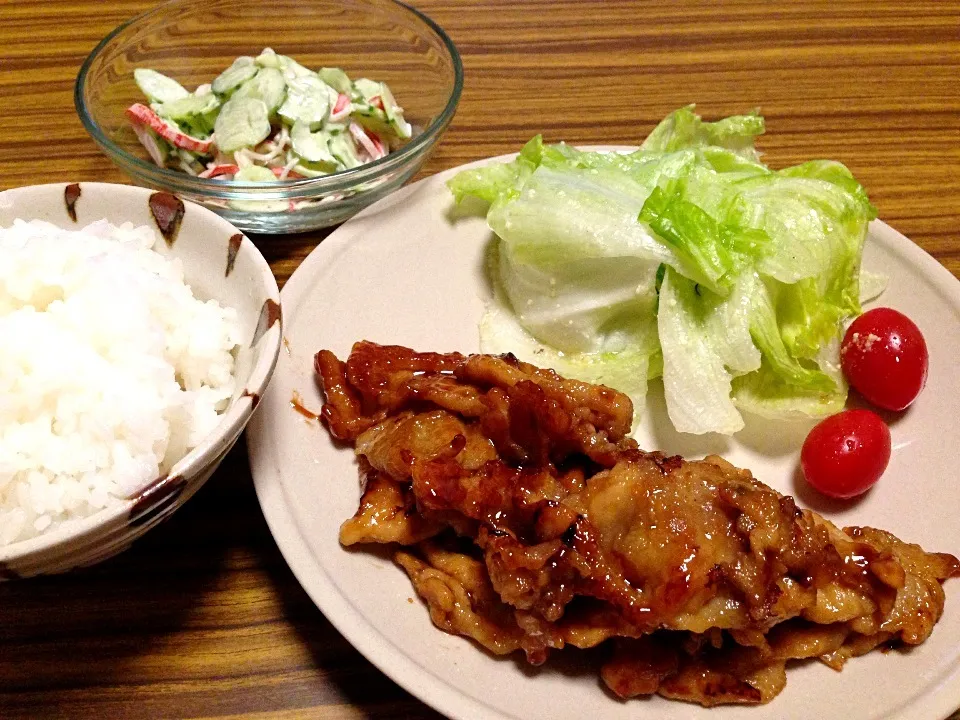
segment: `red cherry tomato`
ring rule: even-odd
[[[831,497],[850,498],[863,493],[875,484],[886,468],[891,455],[891,441],[889,429],[880,417],[868,409],[847,410],[823,420],[811,430],[803,445],[801,453],[801,465],[805,478],[814,488]]]
[[[926,383],[928,367],[928,350],[923,336],[915,324],[903,314],[889,308],[875,308],[855,319],[846,332],[840,351],[842,369],[851,385],[873,405],[889,410],[902,411],[915,400]]]

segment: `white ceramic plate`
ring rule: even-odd
[[[326,347],[344,359],[356,339],[402,344],[423,350],[477,352],[477,326],[491,292],[483,272],[483,256],[491,235],[482,218],[456,211],[444,183],[455,171],[448,171],[408,187],[379,202],[334,232],[306,259],[282,291],[286,341],[272,383],[249,429],[248,440],[256,489],[269,526],[295,575],[324,614],[365,656],[406,689],[448,716],[470,720],[606,718],[797,720],[828,716],[854,720],[889,718],[941,719],[960,706],[960,581],[948,582],[946,613],[927,642],[909,652],[874,653],[852,660],[840,674],[815,661],[790,666],[786,690],[767,706],[706,708],[656,698],[620,702],[602,688],[596,668],[581,664],[582,651],[568,651],[538,670],[517,659],[494,658],[468,640],[436,630],[406,577],[383,553],[342,549],[337,540],[338,525],[355,512],[360,491],[353,451],[335,446],[320,426],[292,409],[290,400],[297,394],[305,407],[318,411],[323,400],[313,374],[313,353]],[[928,341],[931,361],[928,386],[917,402],[892,425],[894,454],[882,482],[858,503],[833,506],[803,491],[795,479],[799,449],[809,426],[751,419],[735,440],[679,436],[670,430],[658,385],[652,385],[646,422],[637,433],[642,447],[695,456],[718,451],[763,481],[841,524],[870,524],[931,549],[960,555],[960,482],[956,470],[957,413],[960,408],[960,374],[955,370],[960,343],[960,284],[945,268],[889,226],[875,221],[865,253],[865,267],[888,274],[891,283],[881,301],[906,313],[919,325]]]

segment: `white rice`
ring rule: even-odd
[[[96,222],[78,231],[65,231],[45,222],[17,220],[11,228],[0,228],[0,545],[27,539],[120,502],[168,470],[214,428],[235,389],[233,351],[240,339],[236,312],[213,301],[199,301],[184,281],[180,260],[166,258],[150,248],[160,239],[152,228]]]

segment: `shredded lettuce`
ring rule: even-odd
[[[458,201],[470,195],[490,203],[486,221],[499,238],[495,263],[490,267],[499,300],[480,328],[485,351],[509,351],[574,377],[619,387],[638,401],[646,390],[647,379],[662,373],[670,420],[680,432],[732,434],[744,426],[740,410],[771,417],[820,416],[837,411],[845,401],[847,388],[839,371],[838,347],[844,321],[860,312],[860,302],[882,293],[884,278],[859,271],[868,222],[877,215],[863,188],[844,165],[823,159],[776,171],[763,164],[753,142],[764,132],[764,119],[757,113],[704,122],[690,106],[673,112],[653,130],[637,151],[626,153],[590,152],[533,138],[513,162],[488,165],[457,174],[448,185]]]

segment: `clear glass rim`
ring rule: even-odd
[[[373,162],[318,178],[263,182],[224,182],[194,176],[150,163],[129,153],[108,137],[94,120],[88,108],[83,92],[88,74],[105,47],[128,28],[144,20],[170,10],[171,6],[183,4],[195,5],[193,0],[171,0],[139,14],[119,25],[102,39],[84,60],[74,85],[74,104],[83,126],[99,146],[125,170],[136,177],[157,186],[188,194],[226,200],[251,199],[311,198],[331,193],[352,191],[360,184],[372,181],[401,169],[431,148],[455,114],[462,91],[464,75],[461,57],[453,42],[443,29],[428,16],[400,0],[384,0],[411,14],[425,24],[440,40],[447,51],[454,70],[453,88],[443,109],[422,132],[397,151]]]

